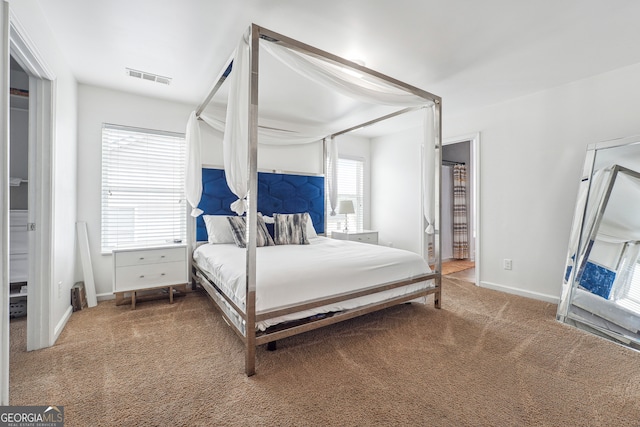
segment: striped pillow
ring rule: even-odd
[[[274,240],[276,245],[301,244],[309,244],[306,231],[308,216],[306,213],[298,213],[296,214],[274,214]]]
[[[233,239],[238,247],[246,248],[246,222],[244,216],[229,216],[227,218],[231,227]],[[261,216],[258,216],[257,221],[256,247],[269,246],[275,246],[274,242],[267,230],[264,221]]]

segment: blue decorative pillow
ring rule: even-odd
[[[307,236],[307,221],[309,217],[306,213],[299,213],[295,214],[274,214],[274,241],[276,245],[300,244],[309,244]]]
[[[227,218],[231,227],[233,239],[238,247],[246,248],[246,221],[244,216],[229,216]],[[258,216],[257,221],[256,247],[269,246],[275,246],[274,242],[267,230],[264,221],[261,216]]]

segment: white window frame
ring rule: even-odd
[[[186,201],[184,188],[186,160],[186,144],[184,134],[103,123],[102,134],[101,249],[103,254],[111,253],[113,249],[150,247],[186,241]]]
[[[343,200],[353,200],[355,213],[348,215],[349,231],[362,231],[365,223],[365,206],[366,202],[365,198],[366,162],[365,157],[340,155],[338,159],[338,165],[337,192],[338,194],[336,207]],[[327,202],[326,219],[327,217],[326,235],[330,237],[332,231],[343,231],[345,224],[345,214],[336,213],[336,216],[331,216],[331,208]],[[358,166],[360,169],[356,171],[356,182],[353,183],[355,192],[349,190],[342,181],[344,179],[344,175],[348,168],[344,163],[358,162],[360,166],[354,165],[357,170]]]
[[[629,278],[629,288],[625,294],[615,302],[624,307],[637,313],[640,313],[640,262],[636,262],[634,266],[633,272]]]

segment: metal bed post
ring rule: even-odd
[[[328,145],[327,138],[330,137],[326,137],[322,140],[323,146],[323,158],[322,156],[323,164],[323,175],[325,178],[324,184],[325,190],[325,201],[324,199],[325,206],[324,210],[325,210],[323,230],[324,229],[325,236],[330,237],[332,236],[327,236],[327,217],[326,212],[327,208],[327,203],[329,200],[330,195],[328,189],[328,184],[327,176],[328,170],[327,166],[328,160],[328,148],[327,143]]]
[[[441,229],[442,197],[441,185],[442,173],[442,169],[441,165],[442,161],[441,111],[441,100],[437,99],[434,102],[434,113],[435,149],[436,153],[435,158],[435,165],[430,165],[436,168],[436,172],[434,185],[438,200],[438,209],[435,210],[435,227],[434,246],[435,268],[437,275],[435,280],[438,290],[434,295],[434,307],[440,310],[441,306],[442,262],[441,255],[442,234]]]
[[[245,355],[245,371],[247,376],[255,375],[256,331],[256,311],[255,307],[256,289],[256,244],[257,222],[257,159],[258,137],[257,133],[258,119],[259,42],[259,29],[256,25],[252,25],[249,46],[250,71],[249,88],[248,136],[249,140],[248,160],[249,182],[247,222],[246,281],[246,293],[245,310],[246,314],[245,337],[246,350]]]

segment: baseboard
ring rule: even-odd
[[[97,300],[100,301],[115,299],[115,295],[112,293],[100,293],[102,294],[97,294]]]
[[[53,339],[51,345],[55,344],[59,336],[66,325],[66,324],[70,318],[73,311],[73,309],[71,305],[70,304],[61,319],[56,326],[54,330],[54,334]]]
[[[543,301],[555,304],[559,304],[559,298],[555,296],[532,291],[520,289],[494,283],[483,281],[480,282],[480,287],[486,288],[503,292],[517,295],[525,297]]]

